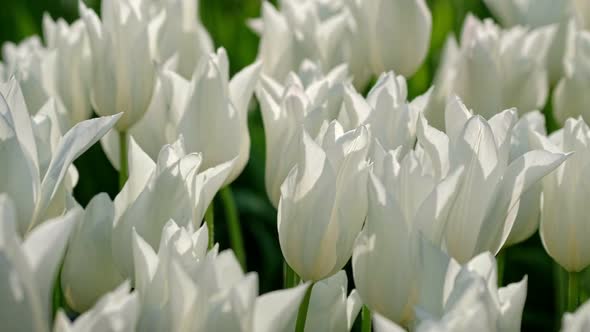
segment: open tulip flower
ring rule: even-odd
[[[17,213],[17,230],[23,236],[48,217],[61,215],[67,207],[72,205],[71,190],[76,181],[76,172],[70,168],[74,160],[96,142],[115,125],[120,115],[100,118],[84,121],[75,126],[62,137],[58,129],[59,125],[50,101],[44,111],[33,119],[29,115],[19,86],[15,79],[0,85],[0,158],[3,162],[3,170],[0,174],[0,192],[7,193],[13,197]]]
[[[461,167],[464,171],[458,192],[446,220],[442,223],[433,224],[431,239],[445,248],[450,255],[460,263],[464,263],[478,254],[487,251],[496,254],[502,248],[511,232],[517,214],[521,196],[536,183],[566,160],[567,155],[562,153],[554,153],[543,150],[530,151],[511,161],[510,157],[512,130],[517,121],[517,114],[515,110],[507,110],[494,116],[488,121],[480,116],[474,116],[458,98],[452,98],[446,109],[446,125],[448,138],[440,138],[440,133],[433,128],[425,131],[427,138],[429,133],[439,135],[430,137],[437,140],[439,146],[448,144],[448,158],[442,158],[440,163],[451,170]],[[438,148],[435,144],[422,144],[427,149]]]

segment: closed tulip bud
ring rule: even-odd
[[[381,0],[373,1],[351,0],[349,6],[356,20],[357,25],[362,31],[363,37],[368,41],[368,45],[354,45],[353,47],[362,49],[368,46],[368,59],[374,75],[392,70],[406,77],[412,76],[418,69],[424,60],[429,49],[432,25],[432,16],[424,0]]]
[[[112,228],[114,217],[114,206],[107,194],[100,194],[92,199],[80,219],[76,221],[76,225],[73,231],[64,260],[61,276],[61,286],[68,305],[77,312],[84,312],[92,308],[100,297],[117,287],[123,280],[114,264],[111,251]]]
[[[203,159],[199,153],[185,153],[183,138],[173,144],[164,146],[155,162],[141,150],[134,140],[130,139],[128,159],[129,167],[129,179],[115,199],[115,219],[113,227],[112,253],[116,266],[124,277],[132,277],[133,271],[132,236],[135,231],[153,248],[157,248],[165,225],[171,218],[182,226],[193,225],[200,226],[206,210],[214,196],[227,178],[235,159],[206,170],[202,168]]]
[[[104,116],[124,112],[123,118],[116,125],[117,131],[126,131],[134,124],[143,117],[151,101],[156,74],[150,51],[150,43],[148,35],[148,22],[137,7],[135,2],[128,0],[107,0],[102,2],[102,22],[93,10],[87,8],[81,3],[80,8],[81,16],[86,26],[88,33],[92,55],[91,99],[94,110],[100,115]]]
[[[69,25],[62,18],[55,21],[46,13],[43,20],[44,35],[49,49],[54,50],[55,54],[52,72],[52,80],[49,92],[61,101],[66,109],[71,127],[81,121],[89,119],[92,115],[92,107],[90,101],[91,59],[90,48],[85,26],[81,19]]]
[[[590,248],[587,244],[588,229],[584,199],[590,186],[586,181],[588,174],[587,164],[590,157],[588,146],[590,130],[584,121],[580,118],[575,120],[570,118],[563,129],[553,134],[548,138],[537,134],[533,135],[537,147],[556,152],[573,152],[566,162],[542,181],[542,195],[540,233],[543,244],[549,255],[560,265],[570,272],[578,272],[590,265]]]
[[[74,322],[70,322],[70,320],[62,310],[58,311],[54,323],[54,332],[97,332],[101,331],[108,332],[117,332],[134,331],[136,327],[140,306],[140,304],[137,292],[131,292],[130,282],[124,282],[116,289],[102,296],[93,307],[76,318]]]
[[[485,4],[500,21],[505,27],[511,27],[519,25],[533,27],[539,27],[560,22],[569,15],[572,1],[534,0],[484,0]]]
[[[303,280],[317,281],[329,277],[344,267],[351,256],[355,238],[361,230],[366,215],[367,203],[365,190],[369,166],[366,160],[370,141],[368,130],[364,127],[344,133],[341,126],[336,122],[332,122],[317,143],[304,131],[302,137],[299,158],[297,164],[291,171],[281,187],[281,197],[278,209],[278,228],[281,250],[287,262]]]

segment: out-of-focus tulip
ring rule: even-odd
[[[366,160],[370,142],[368,130],[364,127],[345,133],[338,122],[332,122],[317,144],[304,130],[302,137],[299,158],[297,164],[291,171],[281,187],[281,197],[278,209],[278,230],[281,249],[286,261],[303,280],[316,281],[329,277],[342,269],[351,256],[355,238],[361,230],[367,211],[366,184],[369,166]]]
[[[582,332],[587,331],[590,327],[590,301],[588,301],[573,313],[565,313],[562,321],[562,325],[561,332]]]
[[[134,124],[142,118],[150,103],[155,83],[156,71],[150,51],[150,42],[148,36],[148,21],[137,6],[138,1],[126,0],[106,0],[102,2],[101,10],[102,22],[93,10],[86,8],[82,2],[80,8],[81,16],[86,26],[92,53],[91,100],[94,110],[100,115],[105,116],[123,112],[123,116],[116,126],[118,131],[126,131]]]
[[[580,118],[576,120],[570,118],[563,129],[553,134],[550,139],[538,134],[533,134],[537,146],[553,152],[574,152],[565,163],[554,172],[545,177],[542,184],[542,195],[540,233],[543,244],[547,252],[552,258],[569,272],[579,272],[590,264],[590,246],[586,240],[589,231],[585,200],[590,190],[590,183],[586,181],[589,175],[588,163],[590,159],[590,151],[588,147],[590,140],[590,130],[584,121]]]
[[[515,221],[513,227],[507,240],[505,246],[512,245],[524,241],[534,234],[538,229],[540,213],[540,199],[542,187],[540,180],[521,196]],[[533,131],[541,135],[546,135],[545,122],[544,116],[539,111],[534,111],[526,114],[519,120],[513,128],[512,133],[510,155],[510,161],[513,161],[526,153],[534,149],[532,145],[530,132]]]
[[[407,77],[412,76],[418,69],[426,57],[430,44],[432,24],[432,17],[429,9],[424,0],[377,0],[373,1],[349,0],[349,8],[356,20],[356,24],[365,40],[365,44],[352,46],[358,50],[368,49],[368,59],[374,75],[379,75],[384,72],[392,70]]]
[[[519,25],[533,27],[540,27],[560,22],[569,15],[572,1],[568,0],[557,1],[551,0],[484,0],[485,3],[504,26],[511,27]]]
[[[207,55],[213,51],[213,43],[207,31],[202,25],[199,19],[199,1],[191,0],[169,0],[165,1],[160,1],[161,6],[156,17],[151,21],[151,27],[154,31],[155,36],[156,50],[155,58],[160,62],[172,61],[173,63],[170,68],[186,79],[190,79],[194,72],[201,58]]]
[[[458,98],[452,98],[447,106],[446,113],[446,128],[448,137],[449,155],[448,160],[451,170],[461,167],[465,170],[458,193],[445,223],[438,225],[441,233],[434,232],[430,238],[445,248],[450,255],[461,263],[465,263],[470,259],[481,253],[489,251],[495,254],[503,247],[513,226],[521,196],[546,175],[556,168],[567,158],[566,154],[538,150],[530,151],[511,161],[510,156],[512,129],[517,121],[517,114],[515,110],[507,110],[494,116],[488,122],[482,116],[474,116]]]
[[[590,121],[590,114],[587,106],[590,101],[590,98],[586,92],[590,86],[588,79],[590,72],[590,31],[583,31],[581,30],[574,33],[574,38],[566,53],[564,61],[565,71],[564,76],[559,82],[555,90],[553,100],[553,110],[556,120],[563,124],[568,118],[582,116],[586,121]]]
[[[3,322],[3,329],[10,331],[49,331],[51,319],[53,287],[58,274],[60,264],[74,221],[80,213],[79,209],[72,210],[64,216],[45,222],[34,230],[22,241],[16,228],[17,222],[16,210],[10,198],[3,193],[0,197],[0,260],[2,264],[0,270],[0,318]]]
[[[191,224],[199,226],[208,207],[214,196],[227,178],[232,168],[235,159],[208,169],[203,169],[201,155],[197,153],[186,154],[183,139],[163,147],[156,163],[130,138],[128,159],[129,167],[129,179],[115,199],[115,219],[113,227],[112,254],[116,265],[124,277],[131,277],[133,273],[132,236],[135,230],[153,249],[158,247],[164,226],[171,218],[183,226]]]
[[[191,81],[187,81],[175,73],[168,71],[162,73],[151,104],[145,116],[128,131],[139,145],[152,159],[156,159],[163,145],[173,143],[181,134],[184,138],[184,147],[187,152],[198,152],[202,154],[202,167],[210,168],[237,158],[225,183],[230,183],[241,174],[248,161],[250,152],[250,138],[248,128],[248,107],[258,79],[260,64],[256,63],[245,68],[229,81],[229,65],[226,51],[222,48],[215,53],[204,58],[195,72]],[[102,142],[111,162],[118,168],[119,150],[119,137],[112,131]]]
[[[114,206],[107,194],[103,193],[93,198],[88,205],[84,213],[76,222],[64,260],[61,275],[61,285],[64,295],[69,307],[80,313],[90,309],[100,297],[117,287],[123,280],[113,262],[111,247],[112,230],[114,217]]]
[[[67,111],[70,127],[81,121],[89,119],[92,115],[92,107],[90,103],[90,82],[92,73],[90,48],[84,23],[80,20],[76,21],[70,25],[63,19],[54,20],[46,13],[43,19],[43,28],[47,47],[55,52],[52,65],[50,86],[48,88],[50,94],[62,102]]]
[[[61,309],[56,315],[53,332],[119,332],[134,331],[137,323],[139,311],[139,302],[137,292],[131,292],[130,282],[124,282],[116,289],[100,298],[98,302],[92,308],[76,318],[72,323]]]
[[[47,101],[50,95],[53,78],[53,64],[55,57],[55,53],[44,48],[38,36],[34,36],[26,39],[19,44],[15,44],[8,42],[2,45],[2,56],[4,63],[4,77],[0,78],[0,81],[7,81],[13,76],[17,79],[22,89],[27,108],[31,115],[36,114]]]
[[[281,2],[281,7],[279,11],[268,2],[263,3],[262,12],[262,18],[254,23],[255,30],[261,35],[258,57],[263,63],[263,73],[279,81],[283,81],[287,76],[289,72],[297,70],[305,59],[319,62],[324,70],[328,71],[344,62],[346,63],[352,51],[352,47],[346,38],[352,18],[342,5],[332,7],[322,6],[322,1],[311,0],[307,1],[298,1],[288,0]]]
[[[62,137],[55,133],[57,122],[46,117],[53,113],[49,108],[45,114],[32,120],[29,115],[20,88],[15,80],[0,85],[0,158],[3,162],[3,170],[0,174],[0,192],[8,193],[14,199],[18,218],[17,229],[22,236],[48,217],[59,215],[64,212],[68,203],[68,194],[63,187],[68,185],[64,181],[71,181],[72,173],[70,167],[75,159],[103,136],[121,116],[118,115],[83,121],[71,129]]]

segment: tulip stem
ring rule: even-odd
[[[128,150],[127,143],[127,135],[125,131],[119,131],[119,154],[120,160],[119,158],[120,163],[119,178],[119,189],[122,189],[126,182],[128,178],[128,159],[127,154]]]
[[[224,206],[230,240],[231,247],[243,269],[246,270],[246,257],[244,243],[236,203],[230,186],[225,186],[219,193]]]
[[[292,268],[290,267],[286,261],[284,261],[284,288],[291,288],[296,286],[299,282],[299,278]]]
[[[361,331],[364,332],[371,332],[372,330],[371,312],[370,312],[369,308],[365,305],[362,309],[362,317]]]
[[[297,317],[296,324],[295,332],[303,332],[305,328],[305,324],[307,316],[310,301],[312,290],[314,283],[311,283],[306,291],[305,295],[299,309]]]
[[[568,272],[568,281],[567,304],[567,312],[574,312],[577,308],[579,304],[579,289],[580,277],[579,273],[575,272]]]
[[[506,253],[505,250],[501,250],[497,255],[496,257],[497,265],[497,281],[498,287],[502,287],[504,274],[505,270]]]
[[[208,232],[208,249],[211,249],[214,245],[214,204],[213,199],[206,211],[205,216],[205,221],[207,226]]]

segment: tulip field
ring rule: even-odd
[[[47,332],[226,332],[341,332],[590,331],[590,214],[586,210],[590,194],[590,0],[4,0],[0,22],[0,331]]]

